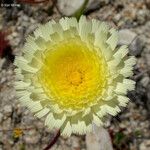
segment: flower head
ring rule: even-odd
[[[135,58],[132,56],[127,56],[128,50],[126,46],[117,47],[118,33],[115,29],[111,29],[103,22],[98,21],[94,19],[88,22],[85,17],[81,17],[79,24],[75,18],[63,18],[58,21],[60,22],[51,21],[41,26],[34,31],[34,35],[27,38],[27,41],[23,49],[23,56],[17,56],[15,60],[17,80],[15,86],[19,100],[22,104],[28,107],[38,118],[45,117],[45,125],[50,128],[60,128],[62,135],[70,136],[73,133],[84,134],[92,130],[92,122],[99,126],[103,124],[103,117],[109,114],[115,116],[120,110],[119,106],[125,107],[129,99],[126,97],[127,91],[134,90],[135,82],[126,78],[133,74],[132,70],[135,63]]]

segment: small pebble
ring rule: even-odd
[[[0,113],[0,123],[1,123],[3,119],[3,115],[4,114]]]
[[[140,81],[142,85],[142,86],[146,88],[148,85],[150,81],[150,79],[147,75],[146,77],[142,78],[142,80]]]
[[[5,105],[3,109],[4,113],[6,116],[10,116],[12,112],[12,106],[10,105]]]

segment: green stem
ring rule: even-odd
[[[85,9],[89,1],[90,0],[85,0],[83,4],[72,16],[76,17],[77,20],[79,20]]]

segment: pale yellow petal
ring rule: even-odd
[[[110,46],[113,51],[116,47],[118,42],[118,31],[114,30],[116,29],[111,29],[110,31],[111,35],[106,42],[106,43],[110,45]]]
[[[121,46],[113,56],[117,59],[119,56],[122,60],[123,57],[127,55],[128,51],[128,49],[126,45],[122,46]]]
[[[125,66],[124,68],[120,70],[120,74],[121,74],[125,77],[129,77],[133,75],[133,67],[131,66]]]
[[[16,89],[25,89],[30,86],[31,83],[27,83],[22,81],[16,81],[14,86],[15,86]]]
[[[49,129],[53,129],[55,124],[55,120],[53,114],[50,112],[47,116],[45,120],[45,125],[48,126]]]
[[[97,32],[97,31],[100,26],[101,22],[95,19],[92,19],[92,31],[93,33]]]
[[[126,67],[127,66],[131,66],[135,65],[137,60],[136,59],[134,56],[130,56],[129,59],[128,59],[124,61]]]
[[[86,19],[83,15],[79,21],[79,34],[81,38],[81,40],[85,41],[86,42],[88,38],[88,34],[91,32],[92,26],[91,22],[86,21]]]
[[[123,82],[127,87],[128,90],[134,90],[135,88],[135,81],[128,79],[124,79]]]
[[[17,56],[14,63],[15,65],[23,70],[33,73],[36,73],[38,70],[37,69],[32,67],[27,64],[29,62],[25,59],[23,59],[25,58],[21,56]]]
[[[118,99],[119,103],[120,106],[125,107],[129,101],[129,98],[125,96],[119,95],[117,99]]]
[[[117,88],[116,86],[115,92],[118,94],[127,94],[127,86],[125,84],[121,83],[117,83]]]
[[[71,135],[72,131],[71,126],[69,120],[65,125],[61,132],[61,135],[68,137]]]
[[[44,116],[49,113],[50,109],[48,108],[43,108],[43,109],[35,114],[35,116],[39,117],[37,118],[42,118]]]
[[[97,115],[93,114],[93,122],[98,126],[99,126],[103,125],[102,121],[100,119]]]
[[[29,105],[27,105],[30,111],[34,113],[41,110],[42,108],[43,110],[43,108],[40,102],[39,101],[35,102],[31,101],[31,102],[27,104]]]

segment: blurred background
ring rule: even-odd
[[[56,131],[49,131],[44,125],[43,121],[35,118],[27,109],[21,106],[16,99],[13,84],[15,77],[13,64],[15,55],[23,54],[21,50],[28,35],[34,31],[39,24],[44,23],[52,19],[57,20],[63,16],[74,16],[79,18],[82,13],[89,19],[95,18],[101,21],[106,21],[113,27],[119,30],[119,35],[120,39],[118,43],[120,45],[125,44],[129,45],[130,55],[134,55],[137,59],[137,63],[134,69],[134,76],[131,78],[136,81],[136,90],[132,92],[128,93],[128,95],[131,100],[126,109],[122,109],[121,113],[106,122],[105,127],[110,135],[114,150],[150,150],[150,0],[56,0],[0,0],[0,150],[42,150],[55,135]],[[62,137],[58,139],[57,143],[53,146],[52,150],[92,150],[87,147],[87,142],[85,136],[72,135],[69,139]]]

